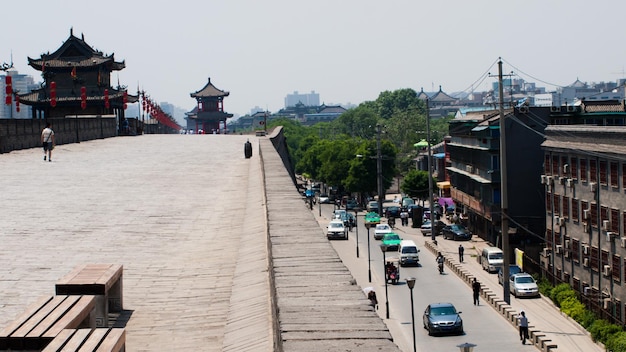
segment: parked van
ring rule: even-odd
[[[399,256],[399,261],[401,266],[410,265],[417,265],[419,261],[419,250],[416,244],[411,240],[402,240],[398,248]]]
[[[496,272],[502,267],[503,263],[503,251],[496,247],[487,247],[483,249],[481,257],[481,264],[483,269],[491,273]]]

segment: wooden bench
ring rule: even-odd
[[[121,312],[123,308],[123,266],[118,264],[88,264],[78,266],[73,270],[58,281],[55,286],[56,295],[95,295],[97,300],[96,303],[96,327],[108,327],[108,315],[112,312]]]
[[[125,352],[125,329],[121,328],[97,328],[95,329],[66,329],[59,333],[55,339],[50,342],[42,352],[70,352],[74,351],[87,352]]]
[[[65,295],[63,296],[48,296],[42,297],[34,303],[21,315],[0,331],[0,350],[40,350],[53,340],[63,329],[88,328],[95,328],[95,312],[96,296]]]

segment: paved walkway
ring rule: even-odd
[[[56,281],[80,263],[118,263],[124,265],[124,302],[128,351],[269,351],[273,349],[269,302],[264,197],[260,158],[245,159],[243,155],[245,136],[195,135],[146,135],[139,137],[123,137],[59,146],[54,150],[52,162],[44,162],[41,149],[22,150],[0,155],[1,200],[3,211],[0,220],[0,252],[3,264],[0,270],[0,326],[4,326],[40,296],[53,294]]]
[[[398,351],[389,332],[352,279],[305,206],[269,140],[264,137],[209,135],[145,135],[137,137],[122,137],[59,146],[54,150],[52,162],[44,161],[41,149],[22,150],[0,155],[0,200],[3,210],[0,220],[0,254],[4,262],[0,270],[0,327],[5,326],[40,296],[53,294],[56,281],[78,265],[88,263],[115,263],[124,265],[124,310],[117,323],[127,328],[127,351],[379,351]],[[254,143],[252,159],[244,159],[243,147],[247,137]],[[270,261],[270,249],[276,257]]]

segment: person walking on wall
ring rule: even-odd
[[[47,159],[51,163],[51,154],[54,147],[55,141],[54,136],[54,132],[51,127],[51,123],[47,123],[41,134],[41,141],[43,146],[44,156],[43,160],[45,161]],[[47,157],[46,155],[47,152]]]
[[[464,248],[461,243],[458,248],[459,260],[462,264],[464,260],[463,256],[464,254]]]
[[[473,304],[475,305],[479,305],[479,298],[481,287],[480,283],[478,282],[476,278],[474,278],[472,283],[473,297]]]
[[[522,342],[522,344],[525,344],[526,339],[529,339],[528,328],[528,320],[526,316],[524,311],[523,310],[519,313],[522,315],[518,316],[518,321],[519,329],[520,339]]]

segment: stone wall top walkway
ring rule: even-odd
[[[271,250],[282,347],[284,351],[398,351],[386,326],[373,309],[358,285],[353,285],[353,277],[342,262],[298,192],[269,140],[261,138],[260,143],[264,168]]]

